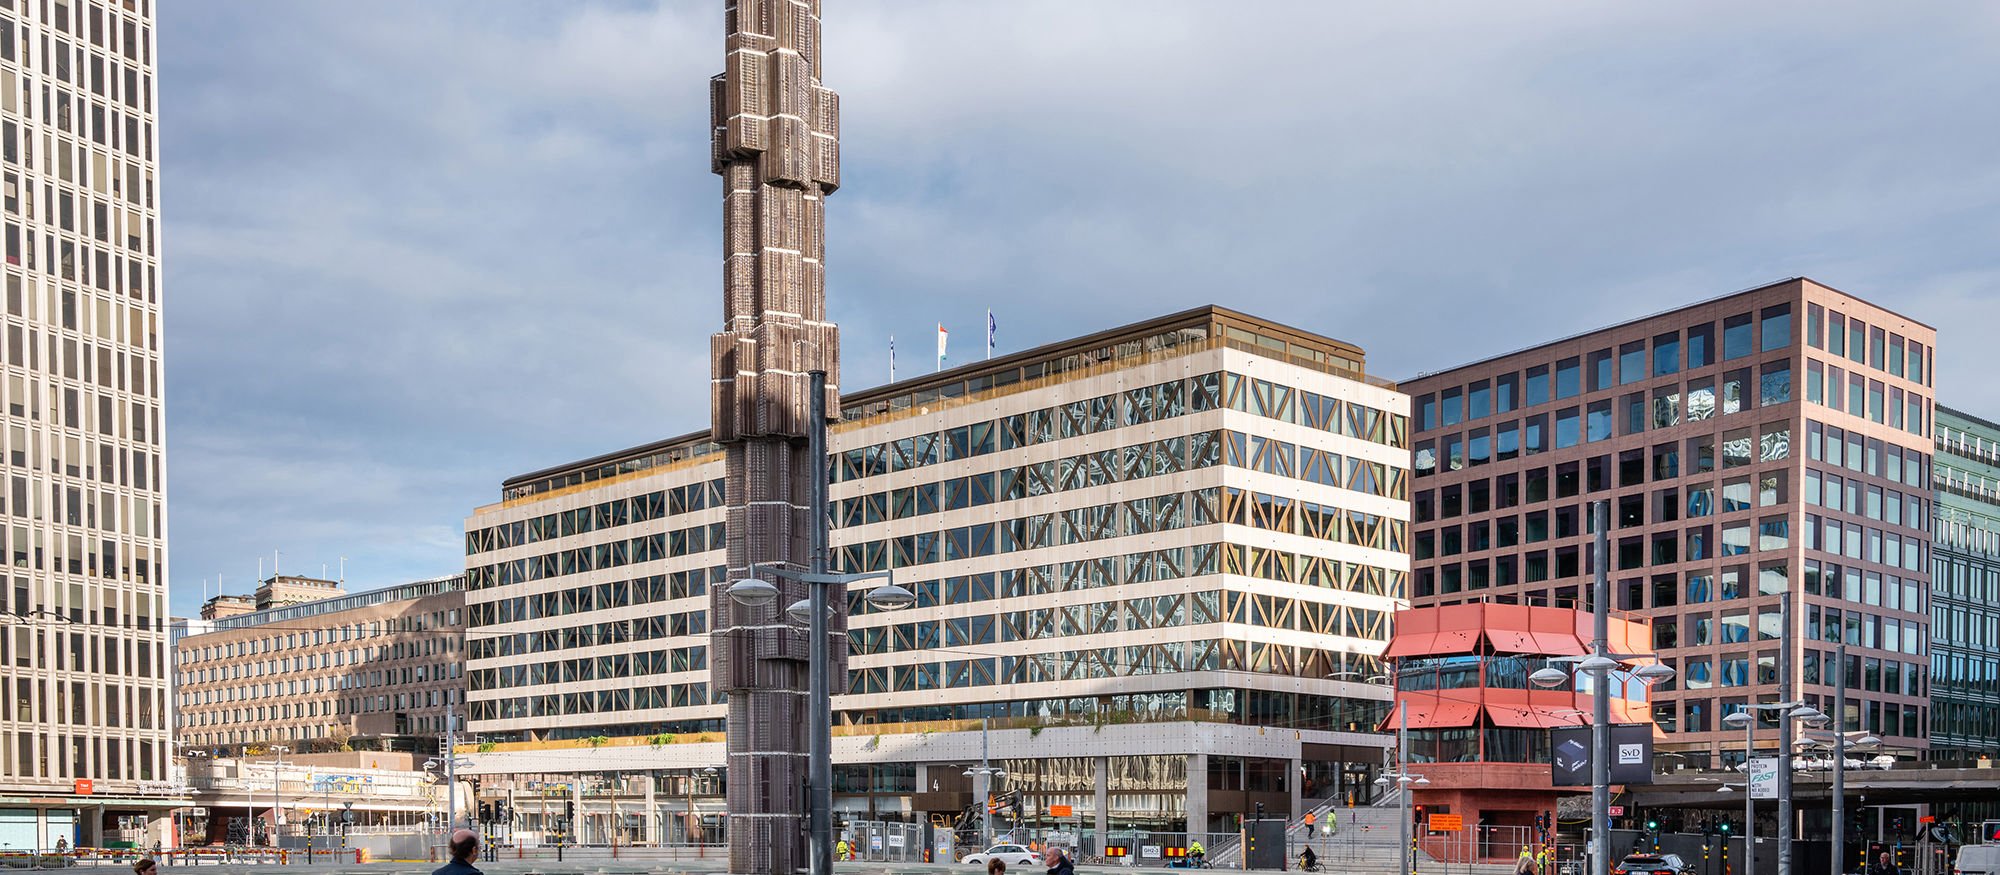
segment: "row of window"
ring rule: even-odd
[[[939,432],[916,435],[837,453],[833,481],[844,482],[1158,421],[1209,410],[1231,409],[1398,448],[1407,448],[1407,417],[1230,372],[1215,372],[1012,415]]]
[[[716,522],[681,529],[642,535],[510,560],[493,564],[472,566],[467,569],[467,588],[473,590],[505,586],[698,554],[723,549],[726,542],[726,523]]]
[[[1221,569],[1260,570],[1276,579],[1390,598],[1400,584],[1400,572],[1317,557],[1277,556],[1261,550],[1253,558],[1244,547],[1212,545],[1170,548],[937,579],[901,582],[915,594],[919,608],[984,602],[1220,573]],[[476,639],[469,643],[470,658],[476,660],[706,633],[708,624],[705,608],[631,620],[607,620]],[[488,625],[564,615],[537,613],[567,597],[577,612],[641,602],[619,602],[621,594],[656,602],[655,596],[688,597],[705,592],[706,582],[722,581],[725,568],[717,567],[636,580],[606,583],[555,593],[525,596],[473,607],[475,624]],[[1329,614],[1333,628],[1381,631],[1373,619],[1363,624],[1352,615]],[[858,626],[849,632],[858,653],[873,652],[869,643],[885,633]],[[863,588],[849,593],[851,616],[865,616],[872,611]]]
[[[718,565],[694,568],[620,581],[610,581],[510,597],[468,606],[472,627],[486,627],[498,624],[540,620],[585,613],[616,607],[651,604],[706,595],[710,585],[726,582],[727,567]],[[506,636],[473,639],[468,645],[472,658],[477,659],[493,655],[493,648],[506,649]],[[543,647],[524,647],[520,652],[535,652]],[[686,623],[674,618],[672,625],[679,628]],[[557,634],[555,630],[543,630],[542,637]],[[676,618],[681,615],[661,614],[665,617]]]
[[[461,624],[458,610],[411,613],[404,616],[285,633],[185,648],[180,652],[179,661],[184,664],[277,652],[283,650],[402,634],[456,628]],[[324,664],[329,657],[322,654],[308,654],[308,658]],[[437,646],[451,649],[450,639],[439,639],[448,642]],[[380,655],[386,657],[391,651],[385,651]],[[349,658],[359,661],[359,654]]]
[[[1448,471],[1542,453],[1551,447],[1561,449],[1645,432],[1649,428],[1667,428],[1681,424],[1680,386],[1674,385],[1654,390],[1650,407],[1643,391],[1596,401],[1582,407],[1567,407],[1553,412],[1554,431],[1550,433],[1550,414],[1538,414],[1432,440],[1418,441],[1413,462],[1418,477],[1435,473],[1441,463]],[[1687,421],[1712,419],[1719,411],[1724,415],[1792,401],[1789,363],[1777,362],[1764,366],[1758,405],[1750,405],[1742,387],[1751,379],[1748,368],[1724,375],[1719,409],[1713,380],[1705,377],[1688,383]]]
[[[1926,412],[1925,398],[1914,392],[1907,393],[1897,386],[1886,386],[1881,380],[1869,380],[1859,373],[1844,373],[1840,367],[1822,365],[1818,360],[1808,360],[1806,401],[1917,435],[1926,434],[1925,420]]]
[[[1834,715],[1846,732],[1853,733],[1865,731],[1885,738],[1923,738],[1926,707],[1921,706],[1859,699],[1850,695],[1845,701],[1845,713]],[[1663,731],[1671,733],[1702,733],[1734,729],[1723,723],[1723,719],[1746,708],[1741,697],[1734,699],[1687,698],[1682,700],[1657,703],[1654,707],[1654,721]],[[1833,715],[1835,709],[1833,695],[1807,694],[1801,698],[1806,705]],[[1759,725],[1767,730],[1776,726],[1769,710],[1758,712]]]
[[[603,680],[633,680],[665,673],[707,670],[708,666],[708,649],[704,644],[568,659],[504,665],[470,671],[468,678],[468,690],[477,691],[549,684],[562,684]]]
[[[466,554],[471,555],[623,526],[725,506],[724,479],[717,478],[626,498],[617,498],[587,506],[470,530],[466,534]]]
[[[73,680],[50,681],[46,688],[40,679],[16,677],[11,685],[0,679],[0,719],[31,723],[65,723],[79,727],[154,729],[156,714],[164,716],[164,691],[160,689]],[[162,719],[160,728],[166,728]]]
[[[558,693],[472,701],[469,706],[471,720],[478,721],[603,714],[671,708],[695,707],[726,702],[726,695],[718,690],[711,701],[709,683],[700,682],[593,691]],[[700,731],[700,727],[678,727],[676,731]],[[592,730],[605,729],[593,725]]]
[[[1656,377],[1667,376],[1786,347],[1791,343],[1791,307],[1787,303],[1762,310],[1761,343],[1753,343],[1753,313],[1727,317],[1723,322],[1722,358],[1716,358],[1714,322],[1661,334],[1652,339],[1650,358],[1647,341],[1639,340],[1556,362],[1553,367],[1539,364],[1525,370],[1420,396],[1415,401],[1419,434],[1524,408],[1530,408],[1592,392],[1604,391]],[[1742,398],[1741,386],[1747,379],[1737,381],[1736,399]]]
[[[121,780],[151,781],[168,777],[165,762],[166,743],[143,739],[110,737],[87,730],[81,734],[60,733],[50,736],[28,731],[0,734],[0,763],[12,763],[11,777],[22,778]]]
[[[1876,326],[1869,326],[1857,317],[1826,311],[1819,304],[1808,304],[1805,341],[1808,346],[1891,375],[1905,378],[1920,385],[1932,385],[1926,377],[1929,362],[1924,344]]]
[[[1035,654],[984,657],[905,665],[850,669],[850,694],[890,693],[1009,684],[1040,684],[1070,680],[1089,680],[1202,671],[1244,671],[1292,676],[1325,677],[1341,660],[1343,653],[1260,641],[1208,640],[1129,645]]]

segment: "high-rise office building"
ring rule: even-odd
[[[1311,798],[1368,797],[1381,754],[1384,686],[1370,684],[1407,576],[1407,396],[1363,376],[1363,351],[1349,344],[1211,306],[844,396],[830,440],[833,564],[841,571],[890,570],[918,599],[908,611],[873,611],[859,583],[850,595],[848,687],[835,703],[836,808],[897,816],[960,812],[973,802],[966,766],[980,758],[980,718],[988,718],[997,792],[1019,792],[1028,812],[1069,804],[1085,825],[1226,828],[1257,806],[1281,816]],[[669,780],[649,795],[663,811],[684,811],[705,767],[722,767],[723,706],[710,696],[709,589],[724,583],[727,501],[722,450],[703,432],[509,479],[502,500],[467,519],[470,733],[494,746],[474,756],[482,773],[614,772]],[[626,791],[618,802],[585,795],[582,815],[637,814],[643,798]],[[580,744],[599,734],[615,741],[599,751]],[[583,822],[576,836],[607,840]],[[650,814],[623,823],[672,823]]]
[[[1589,503],[1609,501],[1613,609],[1651,617],[1657,649],[1679,677],[1652,690],[1654,718],[1670,739],[1660,746],[1698,762],[1741,759],[1741,737],[1720,720],[1748,703],[1778,700],[1782,648],[1789,648],[1793,691],[1806,701],[1831,710],[1833,644],[1847,641],[1850,691],[1844,725],[1879,734],[1893,752],[1927,746],[1932,395],[1934,329],[1808,279],[1792,279],[1419,377],[1402,385],[1415,403],[1413,603],[1429,605],[1482,601],[1583,606],[1592,573]],[[1784,592],[1795,604],[1789,629],[1779,614]]]
[[[1939,404],[1936,415],[1935,472],[1936,505],[1931,595],[1931,743],[1934,749],[1970,757],[2000,757],[2000,425]]]
[[[154,17],[152,0],[18,0],[0,5],[0,193],[5,293],[4,384],[8,478],[2,535],[8,560],[0,638],[6,693],[0,717],[0,848],[166,839],[168,737],[163,468]]]

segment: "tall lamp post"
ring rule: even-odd
[[[809,501],[812,516],[810,569],[801,571],[777,565],[750,566],[750,576],[731,584],[727,594],[738,604],[748,607],[774,604],[781,593],[776,585],[756,577],[760,568],[776,577],[808,583],[810,597],[788,606],[785,613],[794,620],[808,625],[810,638],[808,680],[811,721],[808,734],[809,875],[832,875],[831,701],[828,648],[848,646],[844,634],[838,642],[829,641],[827,620],[834,610],[828,603],[828,587],[839,586],[844,594],[849,584],[874,578],[886,581],[865,596],[869,604],[879,610],[898,610],[914,604],[915,595],[894,583],[892,571],[829,574],[828,544],[831,519],[828,501],[826,371],[814,370],[809,373],[808,453],[812,472]]]
[[[1530,680],[1538,686],[1554,688],[1572,680],[1572,672],[1554,664],[1572,663],[1574,672],[1592,677],[1592,828],[1588,847],[1591,860],[1590,875],[1609,875],[1609,826],[1611,739],[1610,687],[1611,673],[1621,668],[1626,660],[1656,658],[1650,654],[1618,654],[1610,652],[1608,641],[1609,626],[1608,537],[1608,501],[1598,500],[1591,504],[1594,573],[1592,591],[1593,633],[1588,656],[1550,658],[1550,665],[1530,674]],[[1649,685],[1675,677],[1674,669],[1654,660],[1632,671],[1632,676]]]
[[[1746,705],[1745,709],[1728,715],[1722,722],[1733,728],[1742,728],[1745,732],[1745,822],[1744,837],[1745,845],[1743,870],[1746,875],[1755,875],[1755,843],[1757,839],[1755,819],[1755,798],[1750,779],[1751,763],[1754,752],[1754,735],[1757,719],[1751,711],[1781,711],[1780,720],[1794,720],[1809,726],[1823,725],[1827,719],[1826,715],[1800,701],[1780,702]],[[1789,853],[1780,855],[1781,870],[1778,875],[1789,875]],[[1726,784],[1722,789],[1726,792],[1729,788]]]
[[[981,717],[981,757],[978,765],[967,770],[962,774],[974,778],[974,793],[977,804],[982,805],[980,843],[981,851],[992,845],[991,824],[993,811],[990,798],[992,779],[1006,776],[1005,770],[990,765],[988,753],[988,718]]]
[[[1832,727],[1831,751],[1832,757],[1830,842],[1832,850],[1831,875],[1844,875],[1845,839],[1845,767],[1846,753],[1849,747],[1870,748],[1881,744],[1881,739],[1866,734],[1852,742],[1848,742],[1845,717],[1847,669],[1846,642],[1837,643],[1834,657],[1835,697],[1829,721]]]
[[[1385,788],[1393,782],[1399,788],[1401,813],[1399,831],[1400,855],[1399,872],[1403,875],[1411,875],[1414,867],[1414,844],[1410,833],[1412,816],[1411,811],[1413,787],[1431,783],[1423,775],[1410,775],[1408,764],[1408,718],[1406,701],[1398,701],[1399,717],[1397,767],[1393,772],[1385,772],[1374,781],[1376,786]]]
[[[279,829],[284,822],[280,789],[284,754],[291,751],[287,746],[276,745],[269,748],[276,756],[273,774],[273,819],[269,840],[269,846],[275,849],[279,844]]]

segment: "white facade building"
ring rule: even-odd
[[[835,696],[836,805],[849,817],[897,818],[960,812],[973,802],[966,766],[979,762],[982,717],[991,729],[988,755],[1008,776],[995,785],[1027,820],[1069,804],[1085,826],[1224,829],[1260,802],[1270,814],[1300,813],[1304,798],[1367,797],[1383,742],[1373,731],[1389,694],[1370,684],[1407,580],[1408,396],[1364,377],[1359,348],[1212,306],[846,396],[830,441],[833,564],[841,571],[888,570],[919,598],[911,610],[871,613],[854,586],[846,695]],[[593,841],[592,812],[626,814],[621,841],[683,840],[694,828],[673,813],[717,808],[704,768],[722,766],[722,713],[707,682],[707,611],[723,586],[722,456],[698,434],[510,479],[504,500],[467,519],[469,727],[489,789],[580,775],[578,839]],[[609,778],[655,772],[651,787]]]

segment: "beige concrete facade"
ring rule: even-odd
[[[463,576],[453,576],[300,604],[285,605],[205,623],[177,640],[174,662],[177,736],[184,748],[214,755],[258,754],[277,745],[298,753],[333,750],[343,745],[434,752],[445,729],[447,704],[463,700]]]
[[[1742,733],[1724,730],[1720,719],[1747,701],[1776,701],[1780,648],[1790,648],[1793,687],[1807,702],[1831,710],[1833,641],[1847,638],[1854,678],[1846,723],[1881,735],[1893,749],[1915,750],[1926,745],[1930,474],[1934,329],[1808,279],[1793,279],[1406,381],[1416,406],[1413,603],[1427,605],[1482,601],[1580,606],[1590,584],[1588,505],[1597,498],[1610,501],[1613,607],[1652,618],[1657,648],[1680,678],[1655,690],[1655,719],[1672,739],[1661,748],[1719,759],[1741,756]],[[1792,625],[1779,621],[1780,593],[1793,595]]]
[[[43,3],[16,2],[0,9],[0,231],[0,279],[6,298],[0,384],[6,418],[0,444],[9,464],[0,551],[6,556],[0,679],[7,689],[0,726],[0,851],[62,838],[71,845],[165,837],[169,748],[166,700],[166,565],[157,122],[153,4],[90,0]]]
[[[976,745],[978,717],[994,721],[995,756],[1031,798],[1134,823],[1211,823],[1206,782],[1214,752],[1218,798],[1242,800],[1246,773],[1271,812],[1289,811],[1303,783],[1287,778],[1323,750],[1357,764],[1378,762],[1383,687],[1368,686],[1407,576],[1407,395],[1362,378],[1360,349],[1218,308],[1205,308],[847,396],[830,444],[833,564],[842,571],[889,569],[920,598],[909,611],[870,612],[853,590],[847,695],[836,696],[836,766],[850,779],[871,768],[891,790],[842,796],[839,807],[918,812],[969,802],[969,780],[920,752]],[[497,745],[474,770],[503,773],[699,768],[700,738],[721,738],[723,708],[713,702],[706,662],[709,590],[724,580],[723,464],[702,434],[510,479],[504,500],[467,519],[470,732]],[[1072,757],[1053,729],[1075,726],[1157,764],[1134,768]],[[676,743],[579,750],[573,740],[599,734],[639,740],[672,733]],[[1105,773],[1150,775],[1105,798],[1106,812],[1090,788]],[[1251,737],[1281,747],[1268,761],[1237,763]]]

